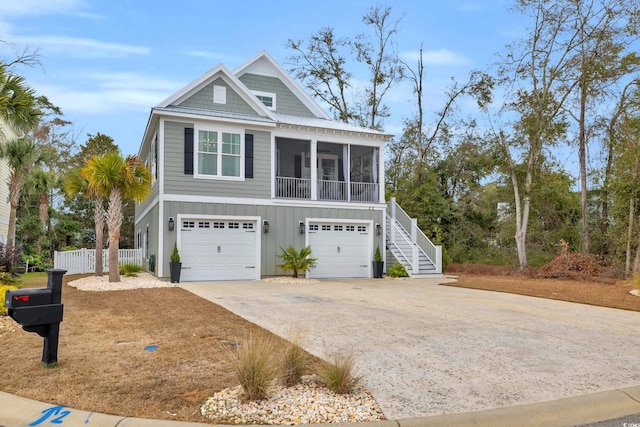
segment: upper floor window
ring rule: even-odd
[[[257,91],[253,91],[254,95],[269,109],[272,110],[276,110],[276,94],[274,93],[263,92]]]
[[[235,178],[240,178],[242,173],[241,168],[242,147],[241,142],[241,134],[214,130],[207,130],[199,129],[197,135],[198,140],[197,147],[197,163],[198,165],[197,174],[203,176]]]

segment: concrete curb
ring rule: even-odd
[[[573,426],[597,422],[634,414],[640,414],[640,385],[552,401],[494,409],[476,412],[373,422],[332,424],[337,427],[438,427],[493,426],[516,425],[524,427],[552,427]],[[36,401],[0,392],[0,427],[17,427],[57,425],[66,426],[113,427],[174,427],[203,426],[209,424],[174,421],[132,418],[83,411]]]

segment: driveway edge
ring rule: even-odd
[[[476,412],[372,422],[332,424],[337,427],[434,427],[496,426],[509,425],[551,427],[573,426],[597,422],[640,413],[640,385],[545,402],[507,407]],[[0,391],[0,427],[21,427],[56,424],[71,425],[86,425],[92,427],[174,427],[203,426],[209,424],[201,423],[122,417],[73,409],[20,397]]]

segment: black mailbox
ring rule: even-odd
[[[6,291],[5,298],[5,306],[7,307],[9,316],[21,325],[25,331],[34,332],[44,338],[44,342],[42,362],[44,366],[49,367],[57,365],[57,354],[59,330],[59,325],[63,318],[63,305],[61,301],[62,277],[67,270],[51,269],[47,270],[48,276],[47,288],[10,290]]]
[[[27,326],[44,325],[52,323],[58,323],[62,321],[63,313],[63,304],[52,304],[52,289],[46,288],[41,289],[30,289],[10,290],[6,292],[5,301],[9,316],[23,326]]]

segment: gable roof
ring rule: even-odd
[[[244,64],[234,70],[234,75],[239,78],[246,73],[270,76],[280,79],[291,92],[317,117],[323,119],[332,120],[327,114],[300,85],[296,83],[293,79],[267,52],[263,50]]]
[[[158,104],[155,108],[164,108],[178,104],[185,100],[215,80],[221,78],[250,106],[261,116],[275,120],[273,113],[256,97],[251,93],[245,85],[222,64],[219,65],[210,70]]]

